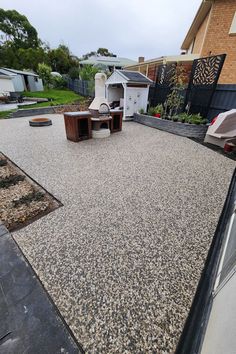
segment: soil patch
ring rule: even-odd
[[[4,154],[0,153],[0,219],[7,228],[11,231],[18,229],[25,226],[31,222],[47,214],[62,205],[62,204],[43,188],[39,185],[26,174],[9,159]]]

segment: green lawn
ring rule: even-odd
[[[31,106],[21,106],[21,108],[29,108],[27,109],[34,107],[44,107],[49,106],[69,104],[82,102],[85,98],[81,96],[72,91],[68,90],[63,90],[49,89],[41,92],[25,92],[24,91],[23,96],[30,97],[45,98],[49,99],[49,102],[46,102],[38,103],[30,107]]]
[[[20,109],[28,109],[42,107],[46,107],[50,106],[61,105],[77,103],[81,103],[87,99],[79,95],[72,91],[64,89],[64,90],[49,89],[41,92],[24,92],[22,96],[29,97],[42,98],[46,98],[50,100],[47,102],[38,103],[33,105],[24,105],[20,106]],[[8,114],[14,111],[15,110],[4,111],[0,112],[0,119],[2,119],[7,118]]]
[[[7,111],[0,111],[0,119],[4,119],[7,118],[8,115],[14,111],[16,110],[9,110]]]

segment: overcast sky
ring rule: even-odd
[[[79,56],[102,47],[108,48],[112,52],[119,56],[137,60],[138,56],[145,56],[145,60],[165,55],[174,55],[180,53],[180,47],[199,6],[202,0],[83,0],[0,0],[0,7],[5,9],[14,9],[25,15],[38,32],[40,38],[49,43],[51,47],[56,47],[61,43],[68,45],[72,53]]]

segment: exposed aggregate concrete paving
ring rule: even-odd
[[[124,123],[123,131],[103,140],[91,140],[75,143],[66,140],[63,119],[61,115],[48,115],[53,121],[52,127],[34,128],[28,126],[28,119],[0,120],[0,149],[39,183],[63,203],[62,207],[13,234],[15,239],[27,257],[77,338],[87,353],[170,353],[174,350],[185,321],[226,195],[235,164],[230,160],[190,140],[131,122]]]

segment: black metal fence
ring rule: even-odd
[[[216,116],[220,113],[221,113],[234,108],[236,109],[236,84],[218,84],[216,88],[215,92],[213,96],[209,111],[207,118],[210,120]]]
[[[235,92],[236,84],[233,88],[228,87],[231,85],[222,85],[216,86],[225,60],[226,54],[222,54],[203,58],[194,59],[188,85],[186,89],[180,91],[180,93],[183,98],[184,103],[181,108],[182,111],[186,110],[190,113],[199,113],[204,117],[210,119],[220,112],[233,108],[235,96]],[[154,106],[160,103],[164,104],[168,96],[172,91],[174,86],[173,85],[174,73],[177,69],[176,65],[175,63],[167,65],[159,65],[155,86],[150,87],[149,98],[149,102],[150,106]],[[219,106],[220,100],[225,105]]]
[[[208,116],[212,100],[223,65],[225,60],[226,54],[217,55],[196,59],[193,62],[193,63],[188,86],[187,91],[185,96],[185,100],[184,107],[188,107],[188,113],[200,113],[204,117]]]
[[[158,104],[163,104],[166,100],[172,89],[173,84],[172,79],[174,72],[176,69],[176,63],[173,63],[168,65],[164,64],[158,66],[157,71],[155,86],[150,87],[150,95],[149,93],[150,101],[149,99],[150,103],[151,106],[155,106]]]
[[[75,79],[76,80],[68,79],[68,88],[81,95],[87,97],[94,97],[94,93],[95,85],[94,81],[90,81]]]
[[[218,84],[213,95],[207,118],[210,121],[216,116],[220,113],[227,111],[231,109],[236,109],[236,84]],[[153,97],[153,93],[155,89],[155,86],[151,86],[149,92],[149,97]],[[182,94],[185,98],[186,93],[185,89],[183,92],[182,90]]]

